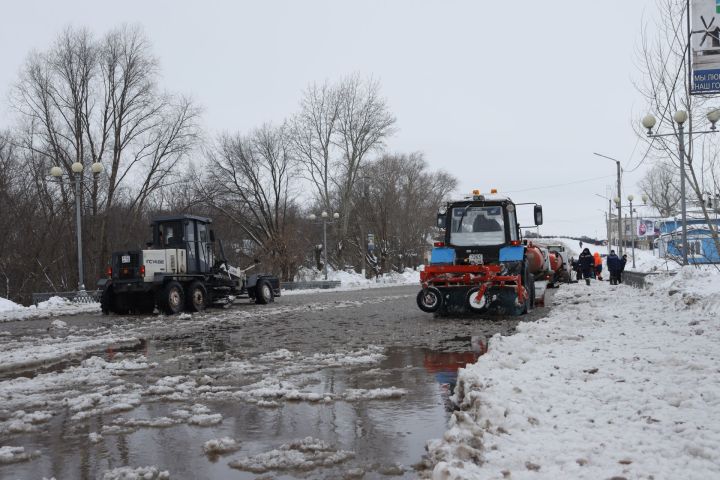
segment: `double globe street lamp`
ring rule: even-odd
[[[683,265],[688,265],[687,244],[687,217],[685,187],[685,158],[686,154],[684,136],[684,125],[688,118],[688,113],[683,110],[679,110],[674,114],[673,119],[678,127],[677,133],[655,134],[652,130],[655,126],[657,122],[656,118],[651,114],[646,115],[641,121],[642,125],[647,131],[647,137],[654,138],[669,136],[676,136],[678,140],[679,159],[681,179],[680,191],[681,199],[682,239],[682,245],[681,249],[683,261]],[[706,117],[712,126],[709,131],[689,132],[691,135],[717,133],[716,124],[720,119],[720,109],[715,108],[708,111]]]
[[[74,185],[75,189],[76,228],[77,240],[78,276],[78,291],[85,291],[83,268],[82,243],[81,226],[81,197],[80,192],[82,176],[84,169],[84,165],[80,162],[74,162],[71,166],[72,175],[66,175],[67,180]],[[62,168],[58,166],[53,166],[50,170],[50,175],[55,178],[61,183],[64,175]],[[104,169],[103,164],[96,162],[91,165],[90,170],[94,177],[100,174]]]
[[[327,280],[327,235],[326,231],[327,224],[333,224],[334,221],[327,220],[330,216],[327,211],[322,211],[320,215],[321,220],[323,227],[323,265],[324,279]],[[338,212],[332,214],[332,217],[335,221],[341,217]],[[308,218],[312,221],[316,221],[317,217],[315,214],[310,214]]]

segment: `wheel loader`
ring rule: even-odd
[[[156,308],[163,314],[175,314],[183,311],[198,312],[212,305],[228,305],[235,297],[245,295],[259,304],[268,304],[280,295],[279,278],[268,274],[246,274],[254,265],[243,270],[228,264],[220,241],[220,256],[216,255],[214,231],[210,229],[211,218],[185,214],[153,218],[151,225],[153,238],[143,250],[116,251],[112,255],[110,264],[106,271],[106,277],[97,282],[101,291],[101,306],[103,313],[132,314],[152,314]]]

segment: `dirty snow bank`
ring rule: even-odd
[[[520,324],[516,335],[507,337],[493,336],[488,353],[472,366],[460,370],[454,401],[460,406],[443,438],[427,443],[435,479],[486,478],[490,479],[623,478],[666,478],[681,471],[684,479],[716,478],[720,466],[720,372],[720,357],[716,351],[720,338],[720,304],[716,297],[720,291],[720,278],[686,266],[675,278],[658,279],[647,291],[595,281],[590,288],[582,284],[564,285],[555,298],[556,309],[542,321]]]
[[[111,347],[116,348],[139,346],[141,342],[138,338],[111,334],[90,338],[85,336],[71,335],[56,338],[48,337],[25,339],[14,342],[0,352],[0,373],[17,370],[28,369],[83,357],[95,352],[102,352]]]
[[[328,270],[328,281],[341,281],[340,287],[329,289],[315,289],[293,290],[282,291],[282,295],[294,295],[312,293],[319,293],[331,291],[343,291],[374,288],[380,288],[390,286],[413,284],[419,284],[420,280],[420,272],[407,268],[402,273],[394,272],[383,274],[376,278],[368,279],[361,274],[355,272]],[[324,280],[324,273],[315,269],[311,269],[303,268],[295,278],[296,281],[315,281]]]
[[[0,296],[0,323],[3,322],[32,319],[47,318],[57,316],[100,312],[100,303],[74,303],[62,297],[51,297],[48,301],[40,302],[37,306],[33,305],[26,307],[15,303]]]

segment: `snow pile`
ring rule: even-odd
[[[60,307],[65,307],[72,304],[69,300],[65,298],[57,296],[52,296],[48,300],[41,302],[37,303],[37,308],[43,310],[54,309]]]
[[[23,309],[24,307],[0,296],[0,313],[9,312]]]
[[[340,287],[333,289],[322,289],[296,290],[284,291],[283,295],[290,295],[305,294],[311,291],[315,293],[330,291],[341,291],[383,287],[388,286],[412,284],[419,284],[420,272],[407,267],[402,273],[396,272],[395,271],[383,274],[375,278],[367,279],[360,273],[355,272],[351,270],[347,271],[328,270],[327,281],[341,281]],[[317,281],[324,280],[324,273],[315,269],[302,268],[295,278],[296,281]]]
[[[165,480],[170,478],[169,471],[160,471],[156,466],[149,466],[147,467],[139,467],[135,468],[131,467],[121,467],[105,472],[102,478],[104,480]]]
[[[295,470],[308,471],[320,467],[328,467],[342,463],[354,457],[354,453],[335,449],[323,441],[310,437],[287,444],[268,452],[230,462],[229,466],[241,470],[256,473],[263,473],[273,470]]]
[[[26,307],[0,297],[0,322],[53,317],[63,315],[69,315],[83,313],[93,313],[100,312],[100,303],[74,303],[67,299],[55,296],[44,302],[40,302],[37,306],[33,305]]]
[[[443,438],[427,443],[435,479],[486,478],[490,479],[623,478],[667,478],[669,472],[681,472],[684,479],[716,478],[720,467],[720,379],[720,358],[717,353],[720,331],[717,297],[720,292],[720,276],[701,273],[691,267],[683,269],[674,279],[659,279],[647,291],[595,281],[589,288],[583,284],[564,285],[555,298],[558,307],[538,323],[520,323],[517,334],[507,337],[493,336],[488,353],[476,364],[460,370],[454,400],[459,405]]]
[[[208,440],[203,445],[203,451],[209,456],[224,454],[234,452],[241,448],[240,444],[235,439],[228,437],[223,437],[221,438]]]

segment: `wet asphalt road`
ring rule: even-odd
[[[83,395],[98,389],[74,385],[46,394],[59,401],[42,407],[53,413],[52,420],[24,432],[0,432],[1,445],[24,446],[38,455],[27,461],[0,466],[0,478],[100,478],[111,468],[154,465],[170,472],[170,478],[413,478],[422,473],[425,442],[444,433],[457,368],[476,360],[493,334],[511,334],[519,321],[532,321],[546,314],[546,308],[536,308],[531,314],[515,318],[437,317],[421,312],[415,304],[416,286],[404,286],[340,292],[311,293],[281,297],[272,305],[260,306],[239,301],[229,309],[213,310],[187,317],[106,317],[99,314],[62,317],[75,336],[93,338],[110,332],[138,338],[138,344],[119,353],[114,348],[100,348],[82,357],[97,356],[111,363],[122,359],[152,362],[152,368],[137,372],[127,372],[113,381],[141,399],[127,412],[100,411],[79,420],[59,400],[65,395]],[[341,461],[319,460],[310,453],[304,469],[289,467],[263,468],[263,460],[290,442],[307,437],[325,442],[332,452],[350,452]],[[173,424],[165,427],[137,426],[118,433],[103,429],[128,419],[170,418],[174,411],[199,404],[222,416],[222,422],[214,425]],[[0,345],[64,334],[48,329],[52,319],[0,323]],[[2,382],[11,382],[19,376],[39,379],[59,374],[81,363],[81,357],[14,372],[4,372]],[[203,441],[226,436],[236,439],[242,448],[226,455],[207,456],[202,452]],[[184,376],[194,387],[162,397],[152,394],[152,387],[172,376]],[[291,388],[301,391],[303,398],[266,393],[269,388]],[[351,392],[382,392],[401,388],[404,394],[381,398]],[[107,431],[100,443],[87,440],[90,433]],[[208,383],[220,393],[211,395],[198,386]],[[10,420],[13,411],[0,409],[0,420]],[[373,359],[363,360],[368,351]],[[318,402],[312,395],[326,398]]]

